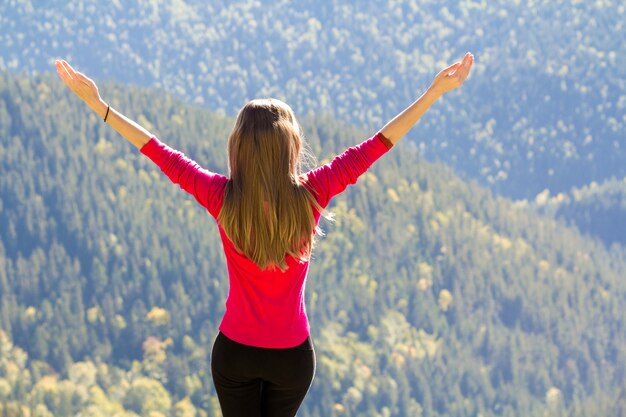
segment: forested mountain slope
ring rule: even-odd
[[[625,152],[626,66],[625,4],[619,0],[595,1],[545,0],[526,2],[503,0],[486,1],[414,0],[389,1],[371,0],[349,2],[332,0],[296,1],[155,0],[136,2],[82,0],[37,2],[14,0],[0,3],[0,67],[17,73],[49,72],[54,58],[64,57],[95,78],[160,87],[191,102],[232,115],[249,98],[274,95],[291,103],[299,115],[309,112],[333,114],[338,119],[374,130],[423,91],[437,71],[470,49],[476,57],[475,71],[461,93],[451,96],[433,110],[410,139],[423,147],[426,159],[444,161],[465,177],[474,179],[503,195],[530,199],[547,187],[553,194],[610,178],[626,176]]]
[[[574,188],[568,192],[551,195],[547,189],[538,195],[533,202],[534,207],[540,212],[556,218],[563,219],[579,228],[583,233],[600,239],[609,246],[616,243],[626,247],[626,178],[621,180],[611,179],[599,184],[594,182],[584,187]]]
[[[300,415],[305,416],[527,416],[531,415],[616,416],[624,412],[625,352],[626,263],[621,250],[612,252],[552,220],[538,217],[528,208],[497,197],[475,184],[462,182],[445,167],[425,163],[408,143],[401,143],[331,205],[338,221],[323,226],[328,236],[320,240],[310,272],[307,300],[318,356],[317,377]],[[9,416],[30,410],[36,416],[109,415],[217,415],[209,370],[209,355],[227,291],[226,271],[216,226],[194,201],[173,185],[145,158],[64,90],[55,77],[30,79],[4,74],[0,79],[0,330],[0,404]],[[232,122],[157,92],[110,85],[101,87],[114,105],[208,168],[226,174],[225,141]],[[313,151],[323,162],[372,133],[348,128],[327,117],[309,117],[302,121]]]

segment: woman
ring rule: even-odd
[[[109,106],[102,99],[94,82],[62,60],[55,61],[57,72],[66,85],[106,122],[159,166],[172,181],[191,194],[216,219],[226,257],[230,284],[225,313],[213,349],[211,362],[213,379],[224,417],[271,417],[294,416],[309,388],[315,371],[315,357],[304,302],[304,287],[318,222],[330,200],[351,184],[398,141],[442,94],[460,86],[468,76],[474,57],[468,52],[462,60],[442,70],[423,95],[383,127],[377,134],[334,158],[330,163],[303,174],[300,169],[303,144],[299,126],[291,109],[283,102],[273,99],[253,100],[241,109],[228,141],[229,177],[200,168],[195,162],[161,142],[148,131]]]

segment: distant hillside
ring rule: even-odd
[[[338,416],[575,416],[620,416],[625,409],[626,331],[623,315],[626,307],[626,263],[621,252],[609,250],[555,221],[537,216],[530,208],[497,197],[475,184],[461,181],[446,168],[424,162],[409,143],[401,143],[331,205],[337,223],[322,225],[327,233],[316,249],[308,281],[307,300],[318,357],[317,377],[300,414],[305,417]],[[63,90],[60,82],[51,76],[31,79],[4,74],[0,78],[0,331],[0,402],[4,415],[71,416],[218,416],[210,375],[209,356],[227,290],[226,270],[216,227],[206,214],[147,160]],[[104,84],[113,105],[151,128],[161,139],[187,153],[208,169],[226,173],[225,141],[232,121],[184,104],[158,92]],[[311,117],[301,120],[313,151],[323,162],[373,133],[345,127],[327,117]]]
[[[344,2],[329,0],[288,2],[282,1],[207,1],[194,0],[130,2],[102,2],[91,0],[34,2],[19,0],[0,3],[0,68],[16,73],[49,72],[55,57],[65,57],[97,79],[156,86],[188,101],[232,116],[246,100],[260,96],[276,96],[290,102],[299,114],[325,113],[372,131],[416,98],[441,68],[470,49],[476,55],[476,68],[467,85],[440,104],[409,137],[423,149],[426,159],[446,162],[465,178],[475,179],[502,195],[530,199],[547,187],[553,194],[626,174],[624,138],[626,98],[626,32],[623,27],[626,6],[619,0],[597,2],[556,0],[535,2],[422,0]]]
[[[600,184],[594,182],[587,186],[573,189],[567,193],[562,193],[552,196],[547,190],[539,194],[534,201],[534,207],[542,213],[564,220],[577,227],[585,234],[599,238],[609,246],[616,243],[626,247],[626,178],[622,180],[612,179]]]

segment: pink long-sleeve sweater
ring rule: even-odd
[[[305,308],[304,293],[309,264],[287,255],[288,268],[284,273],[279,270],[262,270],[236,249],[218,222],[218,227],[226,258],[230,284],[225,313],[219,328],[228,338],[245,345],[268,348],[287,348],[299,345],[309,336],[310,328]],[[141,153],[149,157],[172,181],[191,194],[217,220],[223,201],[223,197],[228,178],[202,168],[195,162],[153,137],[148,143],[141,148]],[[366,171],[375,161],[392,147],[392,143],[379,133],[356,146],[349,148],[329,163],[308,172],[301,177],[303,182],[316,198],[321,207],[326,207],[333,196],[339,194],[350,184],[356,183],[358,177]],[[320,213],[313,208],[316,224],[320,221]]]

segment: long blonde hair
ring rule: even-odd
[[[247,103],[240,111],[228,141],[228,148],[230,177],[225,190],[223,205],[218,217],[219,222],[237,250],[243,253],[262,269],[278,267],[282,271],[287,269],[286,256],[291,255],[302,261],[309,259],[314,243],[316,227],[312,206],[325,216],[329,216],[300,181],[301,169],[301,157],[305,151],[301,131],[291,108],[282,101],[274,99],[259,99]]]

